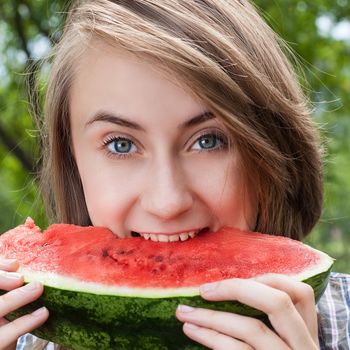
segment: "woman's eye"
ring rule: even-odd
[[[124,155],[137,152],[136,151],[136,147],[134,143],[130,140],[125,138],[118,137],[113,139],[106,142],[107,147],[108,151],[109,151],[114,154],[124,154]]]
[[[207,134],[200,136],[195,143],[193,148],[199,150],[210,150],[220,148],[224,146],[226,144],[224,140],[221,136],[214,134]]]

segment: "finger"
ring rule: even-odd
[[[285,292],[289,295],[297,310],[302,317],[312,337],[316,340],[318,339],[318,332],[317,315],[315,307],[315,299],[314,292],[311,286],[307,284],[302,282],[296,281],[290,277],[284,275],[272,274],[268,274],[255,278],[256,281],[263,283],[273,288],[276,288]]]
[[[289,348],[279,337],[262,322],[253,318],[230,313],[199,308],[194,308],[184,305],[180,305],[177,309],[176,315],[180,321],[198,325],[207,329],[211,329],[230,337],[236,338],[253,347],[263,350],[277,349],[284,350],[288,350]]]
[[[200,291],[203,298],[209,300],[236,300],[242,303],[262,311],[267,314],[272,325],[278,334],[291,348],[300,350],[305,349],[309,350],[316,347],[315,343],[309,332],[307,327],[301,316],[295,307],[289,295],[285,292],[268,286],[252,279],[231,279],[201,286]]]
[[[32,282],[24,286],[13,290],[1,296],[0,297],[0,317],[4,316],[10,312],[15,310],[37,299],[41,295],[43,291],[43,285],[37,282]]]
[[[19,265],[16,259],[10,259],[0,258],[0,270],[9,271],[15,271],[18,269]]]
[[[229,337],[214,330],[205,328],[189,323],[184,323],[183,330],[186,335],[193,340],[205,346],[210,349],[219,350],[254,350],[251,346],[233,338]]]
[[[15,320],[0,327],[0,333],[1,345],[0,350],[5,349],[17,340],[20,336],[32,331],[37,328],[41,326],[47,319],[49,315],[48,310],[44,307],[35,311],[31,314],[26,315],[19,318]]]
[[[23,283],[23,277],[21,274],[14,272],[9,272],[1,270],[0,271],[0,289],[3,290],[7,290],[7,291],[20,287]]]

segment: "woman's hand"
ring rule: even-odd
[[[48,319],[48,312],[46,308],[39,309],[30,314],[21,317],[11,322],[7,321],[4,317],[9,313],[37,299],[43,293],[43,287],[41,284],[34,282],[23,286],[23,277],[19,274],[12,271],[16,271],[18,267],[18,263],[14,260],[8,260],[0,259],[0,290],[10,291],[0,296],[0,350],[12,350],[16,348],[17,339],[22,335],[33,330],[43,324]]]
[[[198,308],[189,308],[180,304],[176,313],[177,318],[184,323],[183,329],[185,334],[192,339],[211,349],[220,350],[246,349],[269,350],[291,350],[308,350],[319,349],[318,340],[317,317],[313,290],[309,285],[294,280],[283,275],[271,274],[253,279],[232,279],[205,285],[200,288],[201,296],[205,299],[213,301],[226,300],[235,300],[260,310],[267,314],[274,331],[268,328],[263,322],[253,318],[229,313]]]

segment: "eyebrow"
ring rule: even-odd
[[[98,121],[102,122],[106,122],[118,125],[137,130],[145,132],[146,130],[140,125],[127,119],[127,118],[107,112],[99,111],[86,123],[85,127],[86,127]],[[200,114],[182,123],[177,127],[180,129],[184,129],[192,127],[202,123],[208,120],[216,118],[215,116],[211,111],[207,111]]]

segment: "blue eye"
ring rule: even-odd
[[[107,148],[111,153],[118,155],[127,155],[131,153],[135,153],[136,149],[136,147],[134,143],[130,140],[126,138],[116,137],[106,142]]]
[[[195,146],[197,143],[200,147],[194,147],[194,149],[201,150],[201,151],[206,150],[211,150],[221,148],[226,144],[225,140],[220,136],[216,134],[212,133],[208,133],[203,135],[199,137],[195,143]]]

